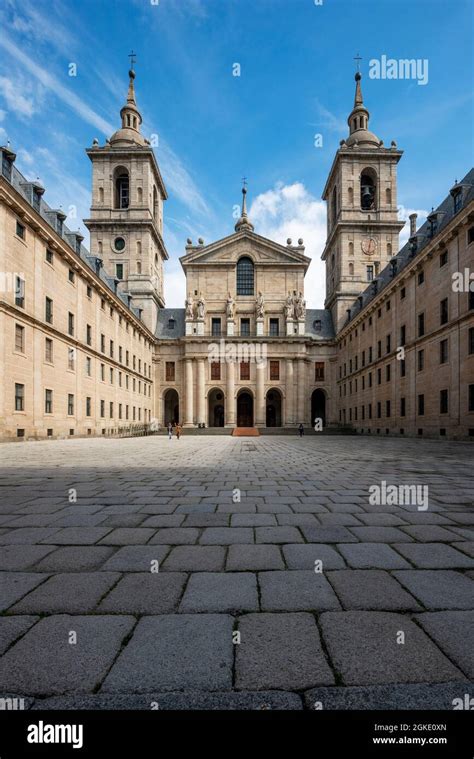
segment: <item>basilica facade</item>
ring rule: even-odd
[[[348,134],[340,143],[322,196],[327,202],[327,240],[322,256],[326,266],[326,300],[323,309],[307,309],[304,279],[310,263],[302,238],[282,245],[260,235],[249,217],[244,185],[240,218],[225,238],[210,243],[188,240],[181,261],[186,281],[186,300],[182,308],[167,308],[164,299],[164,266],[168,256],[163,236],[164,205],[168,195],[152,146],[141,133],[141,117],[135,98],[135,73],[131,71],[126,102],[121,110],[121,126],[101,147],[97,141],[86,151],[92,165],[91,212],[85,222],[90,232],[90,252],[79,234],[66,229],[64,213],[45,204],[43,186],[25,180],[15,166],[15,154],[4,146],[0,182],[0,265],[4,280],[0,300],[0,332],[2,339],[0,394],[0,437],[5,440],[81,435],[108,435],[162,429],[172,422],[190,429],[221,428],[230,433],[235,427],[292,430],[300,424],[318,431],[343,429],[365,434],[418,435],[464,438],[474,435],[474,171],[457,183],[419,229],[412,216],[409,242],[400,250],[396,168],[402,154],[393,140],[388,148],[369,128],[369,114],[362,97],[360,73],[356,75],[354,106],[348,118]]]

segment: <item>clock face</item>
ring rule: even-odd
[[[364,237],[361,243],[361,247],[364,254],[369,255],[373,255],[376,251],[376,242],[374,238],[370,237]]]

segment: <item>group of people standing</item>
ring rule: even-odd
[[[178,423],[174,423],[174,427],[170,421],[168,424],[168,436],[169,440],[171,440],[173,436],[173,429],[174,429],[176,436],[176,437],[179,441],[181,435],[182,429],[180,424]]]

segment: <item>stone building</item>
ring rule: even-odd
[[[362,99],[360,74],[356,75],[355,105],[348,118],[349,136],[340,143],[323,194],[328,206],[328,237],[322,256],[326,264],[326,308],[306,309],[304,277],[310,263],[302,239],[282,245],[258,235],[247,212],[244,186],[241,216],[230,235],[210,244],[188,240],[181,262],[186,278],[186,303],[179,309],[165,308],[163,263],[169,258],[163,240],[163,205],[168,195],[151,145],[141,133],[132,71],[120,129],[101,147],[96,140],[87,152],[92,164],[92,200],[89,220],[91,252],[86,251],[80,235],[65,228],[65,214],[45,204],[42,187],[19,174],[11,148],[1,148],[0,205],[0,323],[2,372],[0,382],[0,435],[2,439],[111,434],[152,424],[153,430],[179,420],[186,428],[221,427],[293,428],[297,425],[350,428],[361,433],[443,436],[454,438],[474,436],[474,294],[471,290],[474,250],[474,171],[469,172],[417,231],[414,217],[409,242],[399,251],[398,236],[402,225],[397,212],[397,166],[402,154],[393,141],[388,149],[369,129],[369,113]]]

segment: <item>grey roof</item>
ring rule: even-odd
[[[170,308],[163,308],[159,310],[155,335],[156,339],[179,339],[185,335],[185,308],[180,308],[176,309]],[[174,319],[175,324],[174,328],[170,328],[169,324],[171,319]]]
[[[449,194],[436,209],[432,211],[428,218],[416,233],[416,251],[412,253],[410,239],[391,261],[359,296],[357,300],[352,304],[350,316],[347,320],[346,325],[372,300],[409,264],[415,259],[432,240],[436,238],[458,213],[474,199],[474,169],[471,169],[465,177],[456,185],[462,192],[461,206],[455,214],[453,197]],[[429,219],[431,215],[436,216],[437,224],[435,234],[431,236]]]
[[[331,312],[327,309],[306,309],[306,315],[305,332],[307,336],[327,340],[335,337],[335,335]],[[321,329],[317,331],[315,322],[321,321]]]
[[[140,318],[140,314],[139,309],[129,306],[129,294],[119,290],[115,291],[115,280],[104,272],[101,260],[97,257],[92,255],[85,246],[81,242],[79,251],[76,250],[75,244],[76,234],[81,234],[70,230],[64,223],[61,236],[63,240],[100,279],[110,291],[118,297],[124,304],[136,317]],[[11,184],[17,192],[23,196],[26,200],[40,215],[48,226],[52,228],[58,235],[59,233],[54,223],[58,211],[66,217],[66,214],[59,209],[52,209],[41,196],[39,206],[39,210],[33,203],[33,186],[41,187],[40,182],[32,182],[26,179],[17,168],[14,164],[12,167]],[[96,262],[100,262],[100,266],[96,266]]]

